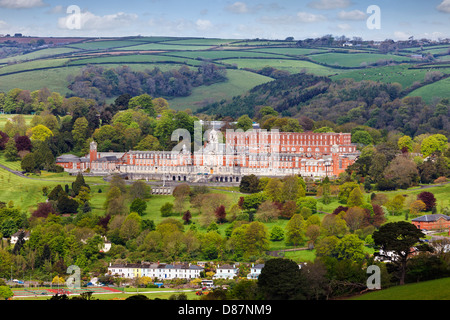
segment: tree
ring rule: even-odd
[[[7,300],[12,297],[14,296],[14,294],[12,290],[7,286],[0,286],[0,298]]]
[[[358,130],[353,134],[351,139],[352,143],[359,143],[364,145],[368,145],[373,143],[373,139],[369,132],[368,132],[364,130]]]
[[[156,114],[155,109],[153,104],[153,100],[151,96],[147,94],[143,94],[138,96],[137,96],[130,99],[128,103],[128,107],[134,109],[138,109],[136,108],[143,109],[150,117],[155,117]]]
[[[217,220],[217,223],[222,223],[226,222],[226,212],[225,207],[224,205],[220,205],[220,206],[216,208],[214,213]]]
[[[354,232],[362,226],[364,219],[365,214],[364,209],[363,209],[359,207],[352,207],[345,213],[344,217],[344,221],[345,220],[349,228],[350,232]]]
[[[185,221],[185,224],[190,224],[191,222],[192,216],[190,211],[188,209],[183,215],[182,219]]]
[[[84,117],[80,117],[75,120],[73,127],[72,134],[74,141],[76,144],[77,148],[81,149],[84,144],[85,144],[86,140],[89,136],[90,131],[89,128],[89,124],[86,118]]]
[[[230,239],[230,243],[236,257],[241,257],[247,259],[252,256],[257,256],[269,248],[269,235],[266,227],[263,223],[256,221],[250,223],[241,225],[241,226],[234,229],[231,235]]]
[[[239,188],[241,193],[256,193],[260,191],[259,180],[259,178],[255,175],[252,174],[247,176],[242,177]]]
[[[145,182],[141,180],[136,180],[138,181],[133,182],[129,189],[129,195],[131,200],[133,200],[137,198],[143,199],[147,199],[151,197],[151,189]]]
[[[398,222],[393,222],[383,225],[373,233],[373,238],[375,246],[377,246],[379,250],[376,255],[392,262],[397,268],[399,272],[399,277],[400,285],[405,284],[406,266],[407,260],[412,253],[419,251],[425,251],[430,249],[424,245],[418,245],[418,241],[426,235],[413,224],[403,221]]]
[[[278,225],[276,225],[271,229],[270,234],[270,240],[273,241],[280,241],[284,240],[285,235],[282,227]]]
[[[53,136],[53,132],[50,129],[43,125],[38,125],[30,129],[31,138],[30,138],[32,141],[37,140],[42,141],[46,141],[49,137]]]
[[[130,206],[130,212],[135,212],[142,216],[144,215],[147,208],[147,204],[145,200],[139,198],[135,198],[132,202]]]
[[[412,152],[413,151],[412,138],[409,136],[406,135],[400,138],[399,138],[398,142],[398,146],[400,150],[403,150],[405,148],[410,152]]]
[[[414,183],[418,181],[419,177],[417,166],[414,162],[407,157],[403,155],[399,155],[393,159],[385,170],[384,173],[384,177],[388,180],[394,183],[394,185],[402,189],[406,189]]]
[[[266,194],[267,198],[273,201],[274,202],[281,202],[282,200],[282,189],[283,183],[277,178],[271,178],[264,189],[264,193]]]
[[[9,139],[5,146],[5,153],[4,151],[5,159],[8,161],[13,161],[17,160],[18,156],[18,152],[14,139]]]
[[[396,215],[400,215],[403,210],[405,201],[405,197],[402,195],[396,195],[394,198],[386,202],[385,206],[389,211],[391,214]]]
[[[259,206],[256,212],[255,216],[257,220],[262,222],[265,223],[270,222],[278,218],[279,212],[279,211],[277,207],[272,201],[268,200],[266,200]]]
[[[247,131],[253,128],[253,122],[248,115],[242,115],[242,116],[238,118],[236,126],[238,129],[242,129],[243,131]]]
[[[163,217],[167,217],[173,215],[173,204],[168,202],[161,206],[160,210],[162,218]]]
[[[436,199],[433,193],[425,191],[423,192],[422,192],[417,196],[417,200],[419,200],[423,201],[426,206],[425,210],[427,211],[431,211],[436,205]]]
[[[293,260],[278,258],[267,260],[258,278],[258,290],[266,300],[295,300],[304,298],[302,291],[304,280],[298,265]]]
[[[347,206],[351,208],[352,207],[357,207],[362,206],[364,202],[364,198],[362,193],[360,187],[355,187],[350,193],[348,198],[347,201]]]
[[[300,182],[299,178],[296,176],[289,176],[283,179],[283,184],[281,190],[281,200],[282,202],[289,201],[297,201],[298,198],[306,196],[305,195],[305,191],[303,187]]]
[[[416,200],[410,204],[409,211],[412,216],[416,216],[421,212],[425,211],[426,210],[426,206],[424,202],[420,200]]]
[[[62,214],[67,213],[77,213],[77,210],[79,205],[77,201],[71,198],[66,195],[62,195],[58,198],[57,202],[57,206],[58,212]]]
[[[365,259],[364,246],[364,241],[359,239],[357,235],[353,234],[348,234],[343,237],[338,243],[336,248],[338,260],[348,260],[356,262],[361,262]]]
[[[25,135],[26,136],[17,136],[15,139],[16,147],[18,152],[23,151],[32,151],[32,143],[29,137]]]
[[[421,151],[424,157],[428,157],[436,151],[443,152],[447,149],[448,145],[448,141],[447,137],[441,134],[436,134],[428,137],[423,140],[421,146]]]
[[[288,222],[286,226],[286,244],[295,246],[303,244],[305,240],[304,220],[303,218],[300,214],[296,214],[292,216],[292,217]]]
[[[134,150],[145,151],[159,151],[163,149],[158,139],[152,135],[146,135],[134,148]]]
[[[78,195],[82,187],[89,189],[87,190],[91,190],[90,189],[89,185],[85,182],[84,177],[82,174],[83,173],[78,173],[76,178],[74,182],[72,184],[72,189],[75,195]]]

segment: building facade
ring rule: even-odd
[[[78,157],[71,155],[65,155],[58,157],[56,163],[69,172],[87,172],[103,175],[116,173],[125,174],[131,179],[163,179],[175,181],[197,182],[203,180],[222,182],[239,182],[242,176],[253,174],[259,176],[272,176],[300,175],[306,177],[315,177],[336,176],[345,171],[349,165],[355,162],[359,154],[355,145],[351,143],[351,133],[315,133],[311,132],[297,133],[259,130],[250,130],[246,132],[230,130],[223,137],[220,131],[213,129],[207,132],[208,141],[191,153],[190,145],[184,145],[171,151],[131,151],[123,153],[105,152],[98,152],[96,142],[90,143],[90,153],[84,157]]]
[[[425,215],[411,220],[412,222],[418,229],[430,231],[431,230],[445,230],[450,228],[450,216],[449,216],[442,214],[433,214],[429,215]]]
[[[108,266],[108,274],[114,276],[131,279],[143,277],[148,277],[153,278],[170,280],[171,279],[189,279],[200,278],[200,272],[204,270],[204,268],[197,265],[187,264],[176,264],[154,263],[144,263],[140,264],[116,264]]]

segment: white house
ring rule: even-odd
[[[120,264],[110,265],[108,268],[108,274],[131,279],[139,277],[147,277],[161,279],[192,279],[200,277],[200,272],[204,270],[204,268],[196,265],[188,264],[180,264],[176,265],[161,263],[143,263],[141,264]]]
[[[250,270],[250,272],[247,276],[247,279],[258,279],[258,278],[261,273],[262,268],[263,270],[264,264],[258,264],[256,265],[252,264],[252,266]]]
[[[216,274],[212,277],[215,279],[232,279],[237,276],[238,276],[239,269],[234,265],[230,265],[226,264],[221,266],[219,264],[216,270]]]
[[[10,243],[12,244],[16,244],[19,239],[19,237],[22,233],[23,235],[23,240],[28,241],[30,236],[30,232],[28,231],[19,230],[11,236]]]

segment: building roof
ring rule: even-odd
[[[426,215],[416,218],[412,219],[412,221],[419,222],[434,222],[442,218],[446,220],[450,220],[450,216],[449,216],[442,214],[432,214],[430,215]]]

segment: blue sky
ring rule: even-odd
[[[0,34],[21,32],[25,35],[40,36],[96,36],[100,37],[141,35],[146,36],[173,36],[212,37],[238,39],[256,38],[281,39],[291,36],[298,40],[310,37],[317,37],[327,34],[338,36],[344,35],[350,38],[357,36],[365,39],[382,40],[387,39],[402,40],[412,36],[416,38],[450,38],[450,0],[407,1],[403,0],[278,0],[222,0],[218,1],[192,0],[143,0],[109,1],[65,0],[0,0]],[[370,15],[367,10],[371,4],[380,7],[380,29],[369,29],[366,22]],[[67,13],[67,7],[74,5],[80,8],[80,28],[69,28],[67,21],[73,17]]]

